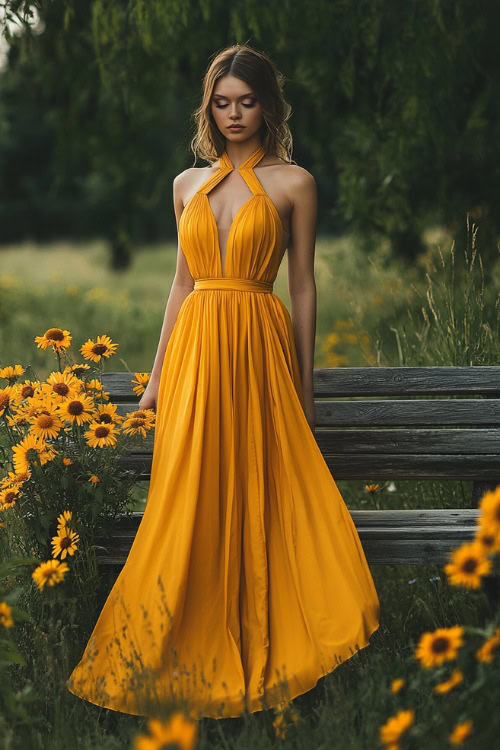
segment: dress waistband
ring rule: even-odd
[[[237,290],[246,291],[272,293],[273,289],[273,283],[269,282],[251,279],[242,279],[226,277],[211,277],[195,279],[194,290],[209,289]]]

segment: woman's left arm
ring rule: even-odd
[[[316,419],[314,403],[313,378],[316,325],[316,288],[314,272],[314,261],[318,204],[315,178],[306,170],[296,165],[288,185],[288,194],[292,205],[290,241],[288,245],[288,280],[291,305],[291,315],[304,399],[304,411],[311,429],[314,433]]]

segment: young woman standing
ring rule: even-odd
[[[379,624],[379,601],[356,528],[314,437],[313,363],[316,316],[314,265],[317,201],[314,177],[290,160],[291,136],[286,121],[291,111],[282,94],[283,79],[267,55],[246,45],[234,45],[215,56],[205,76],[202,103],[196,114],[197,131],[192,143],[194,153],[211,163],[207,168],[184,170],[174,181],[174,203],[179,235],[178,260],[153,369],[139,408],[156,408],[156,424],[150,486],[144,515],[126,562],[104,606],[84,654],[67,685],[78,696],[111,709],[136,714],[146,713],[142,697],[186,699],[195,715],[223,718],[268,708],[309,690],[325,675],[366,645]],[[283,302],[273,292],[273,284],[286,249],[293,322]],[[141,665],[142,681],[132,674],[132,663]]]

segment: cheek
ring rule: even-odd
[[[227,114],[227,108],[218,108],[212,105],[212,115],[215,123],[219,127],[226,124]]]
[[[255,126],[257,126],[261,123],[262,119],[262,108],[257,106],[248,110],[247,111],[247,118],[249,123]]]

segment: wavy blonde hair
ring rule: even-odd
[[[246,82],[252,89],[261,104],[263,112],[263,121],[261,131],[261,140],[268,154],[273,154],[289,163],[296,163],[291,159],[292,143],[292,136],[287,122],[293,110],[283,96],[284,77],[277,69],[268,55],[245,44],[234,44],[216,53],[204,76],[202,102],[192,115],[197,130],[189,145],[196,159],[199,157],[212,163],[220,157],[225,147],[225,139],[215,123],[211,110],[211,100],[216,83],[221,77],[230,74]]]

